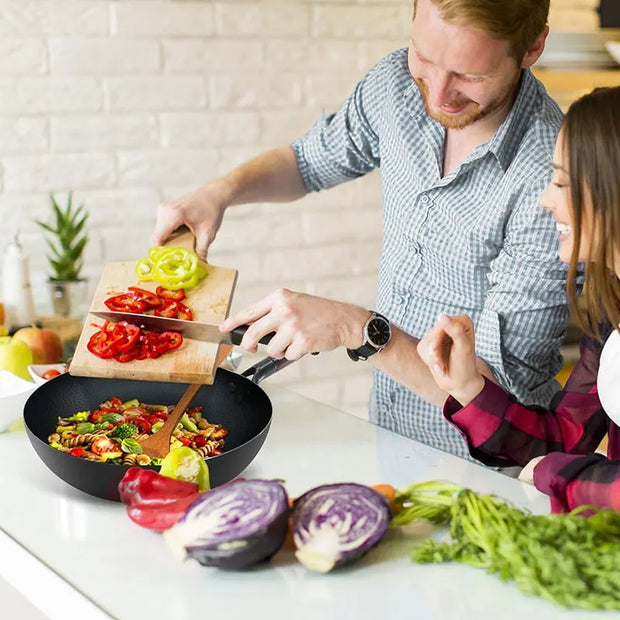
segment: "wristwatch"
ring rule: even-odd
[[[387,318],[377,312],[373,312],[363,327],[363,331],[365,340],[363,345],[355,349],[347,349],[348,356],[354,361],[367,360],[370,356],[379,352],[387,346],[391,339],[391,325]]]

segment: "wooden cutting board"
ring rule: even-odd
[[[89,313],[85,321],[69,370],[71,375],[111,378],[209,384],[213,383],[217,366],[230,349],[220,345],[185,339],[180,348],[166,353],[157,359],[134,360],[124,363],[99,358],[88,351],[87,344],[90,338],[98,329],[95,325],[103,325],[103,320]],[[207,275],[195,288],[187,290],[184,302],[192,311],[193,319],[198,322],[218,323],[227,317],[237,277],[237,270],[203,263],[207,270]],[[152,281],[140,282],[135,273],[135,262],[120,262],[105,265],[89,312],[107,310],[104,300],[111,296],[125,292],[129,286],[138,286],[154,293],[158,283]]]

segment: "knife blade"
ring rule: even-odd
[[[143,314],[112,311],[95,311],[90,314],[114,323],[122,321],[150,330],[173,331],[181,333],[184,338],[219,344],[239,345],[249,326],[245,325],[240,326],[228,333],[220,333],[218,325]],[[258,341],[262,344],[267,344],[276,333],[272,331]]]

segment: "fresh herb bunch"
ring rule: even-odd
[[[490,495],[482,495],[447,482],[429,482],[411,486],[398,494],[396,499],[404,508],[394,519],[391,525],[398,526],[422,518],[437,524],[449,524],[451,541],[442,543],[430,538],[414,549],[412,559],[420,563],[459,561],[498,574],[503,581],[514,580],[522,593],[543,597],[563,607],[579,607],[589,609],[620,609],[620,513],[613,510],[598,510],[590,506],[581,507],[567,514],[534,515]],[[584,511],[592,516],[584,518]]]
[[[89,236],[83,231],[88,218],[88,214],[81,205],[74,209],[72,198],[72,193],[69,193],[67,203],[64,208],[59,205],[53,194],[50,195],[55,218],[55,228],[40,220],[35,222],[46,231],[54,235],[54,239],[46,238],[46,242],[52,252],[47,256],[53,271],[52,281],[78,281],[83,264],[83,255]]]

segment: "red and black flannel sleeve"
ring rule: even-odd
[[[580,358],[564,388],[553,397],[550,408],[521,405],[502,388],[490,381],[485,380],[485,386],[479,395],[464,408],[451,396],[444,404],[444,415],[461,433],[467,442],[471,456],[488,465],[502,467],[527,464],[532,458],[552,452],[561,452],[584,455],[595,450],[608,429],[609,420],[601,406],[597,392],[596,383],[602,343],[589,337],[583,337],[580,347]]]
[[[534,471],[534,484],[542,492],[550,496],[552,512],[567,512],[579,506],[589,505],[620,510],[620,460],[607,460],[602,454],[574,455],[559,453],[551,453],[539,462]]]

